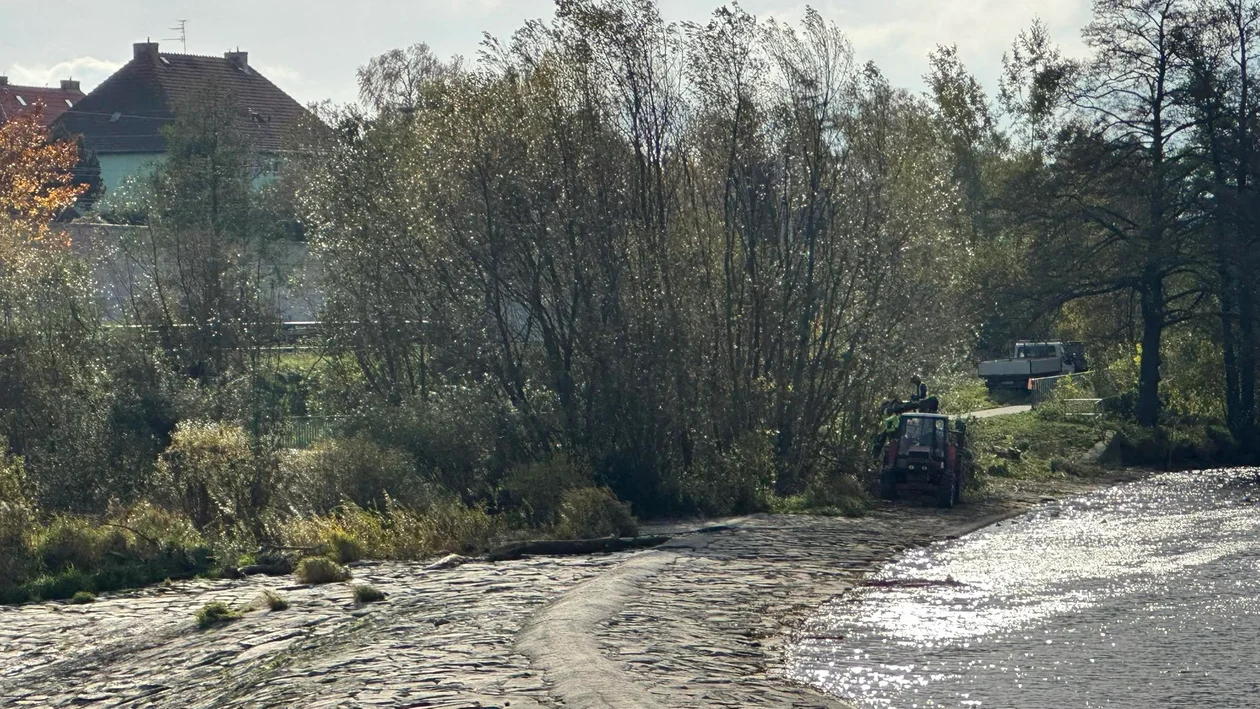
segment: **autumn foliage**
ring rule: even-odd
[[[23,226],[38,227],[45,224],[73,203],[88,187],[73,184],[73,170],[79,158],[77,146],[73,141],[51,141],[48,130],[40,123],[37,112],[24,112],[0,126],[0,213]]]

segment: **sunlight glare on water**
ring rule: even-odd
[[[1255,470],[1168,474],[1040,508],[1025,516],[956,540],[909,552],[876,575],[876,583],[826,604],[805,626],[788,653],[788,669],[796,679],[865,707],[1054,707],[1260,707],[1260,487]]]

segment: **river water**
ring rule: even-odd
[[[1162,475],[1039,508],[1028,514],[958,539],[911,551],[881,571],[868,586],[823,606],[788,651],[788,668],[794,678],[863,708],[958,707],[982,708],[1171,707],[1260,707],[1260,470],[1234,470]]]

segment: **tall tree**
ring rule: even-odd
[[[1204,165],[1203,210],[1208,220],[1209,250],[1215,261],[1215,281],[1220,317],[1220,342],[1224,373],[1226,420],[1232,432],[1242,440],[1255,436],[1256,377],[1255,298],[1257,258],[1254,253],[1260,245],[1255,236],[1255,112],[1257,103],[1252,66],[1257,57],[1257,28],[1260,24],[1260,5],[1246,0],[1205,0],[1196,7],[1194,31],[1186,36],[1182,45],[1191,69],[1189,92],[1199,124],[1196,136]]]
[[[1188,66],[1177,50],[1189,23],[1188,3],[1183,0],[1095,0],[1093,20],[1083,32],[1093,52],[1073,100],[1087,122],[1064,147],[1064,159],[1055,168],[1061,177],[1053,187],[1063,207],[1081,224],[1074,234],[1085,237],[1066,252],[1058,252],[1072,271],[1085,277],[1065,281],[1063,299],[1127,290],[1136,294],[1140,305],[1141,326],[1137,418],[1144,425],[1156,425],[1160,412],[1160,355],[1164,329],[1192,316],[1205,291],[1193,279],[1197,263],[1190,224],[1192,216],[1185,181],[1193,165],[1185,148],[1195,121],[1184,98]]]
[[[90,270],[71,252],[69,240],[52,221],[73,204],[86,187],[73,185],[73,170],[79,158],[74,140],[54,141],[33,112],[0,124],[0,435],[5,449],[24,458],[39,501],[65,508],[90,508],[102,502],[98,486],[82,484],[85,479],[105,479],[104,453],[109,433],[104,429],[108,408],[108,392],[101,386],[104,375],[98,355],[99,312],[95,305]]]
[[[963,213],[974,242],[987,241],[991,234],[988,199],[984,170],[986,159],[993,154],[998,139],[988,100],[979,82],[969,73],[959,57],[956,46],[937,46],[929,56],[929,70],[925,78],[937,113],[938,123],[952,153],[954,178],[961,192]]]

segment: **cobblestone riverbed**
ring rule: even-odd
[[[89,605],[46,603],[0,608],[0,706],[331,707],[839,707],[845,705],[788,680],[783,670],[783,645],[811,610],[860,582],[899,550],[962,532],[1026,508],[1049,496],[1084,491],[1088,484],[1028,485],[947,512],[909,505],[881,506],[860,519],[764,515],[714,522],[651,526],[648,531],[675,534],[669,543],[653,550],[583,557],[537,558],[495,563],[476,561],[452,568],[427,569],[424,564],[370,563],[355,567],[355,583],[370,583],[387,594],[384,602],[358,605],[348,584],[299,586],[289,577],[183,581],[139,591],[108,595]],[[193,613],[208,601],[254,604],[266,588],[284,595],[292,605],[284,611],[252,610],[234,623],[198,630]]]

